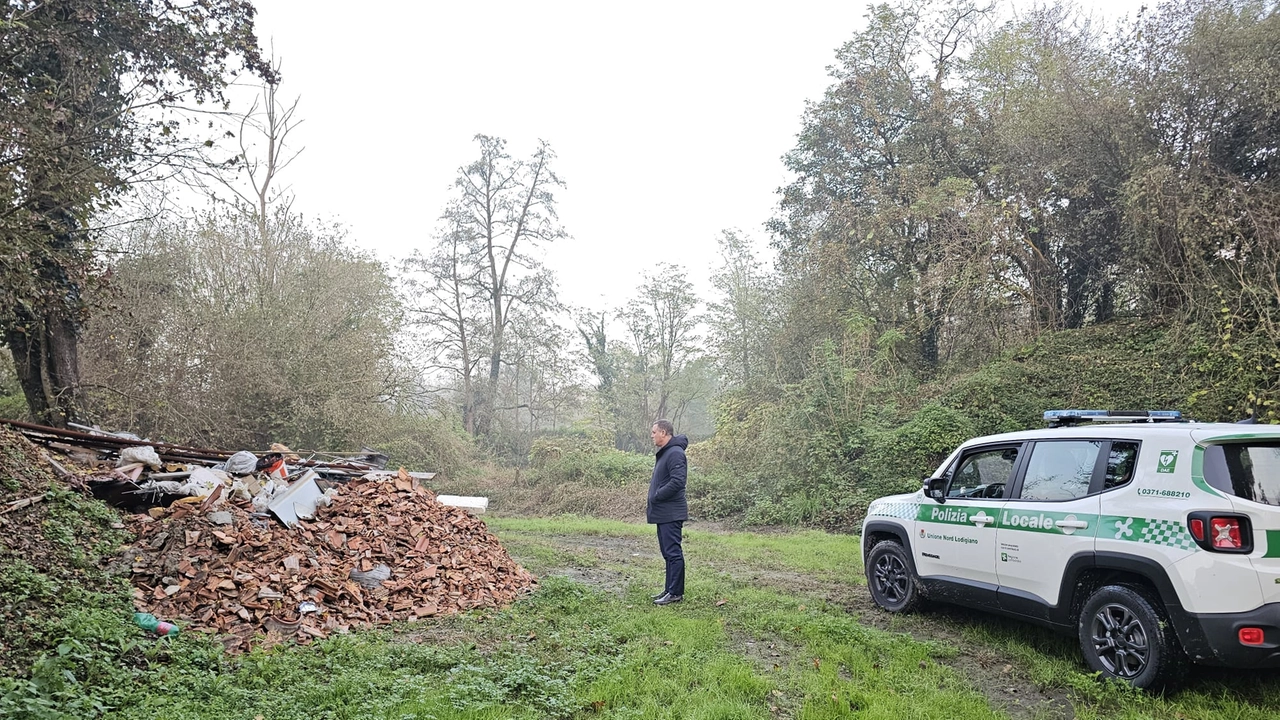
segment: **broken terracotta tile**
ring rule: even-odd
[[[191,627],[227,633],[226,644],[233,651],[242,651],[265,636],[306,642],[355,627],[449,614],[471,608],[503,606],[531,589],[537,580],[512,560],[482,521],[454,508],[442,507],[430,492],[414,486],[410,477],[410,494],[397,482],[350,482],[330,507],[318,509],[316,519],[302,522],[295,531],[254,526],[246,507],[230,504],[237,531],[199,534],[203,516],[172,514],[158,521],[133,523],[140,555],[134,569],[135,598],[139,608]],[[392,568],[392,577],[381,586],[368,590],[347,579],[352,568],[369,569],[380,563]],[[307,615],[309,624],[293,625],[301,602],[323,602],[323,615]],[[170,596],[162,577],[176,577],[175,571],[187,577]],[[169,536],[186,539],[185,548],[173,548]]]

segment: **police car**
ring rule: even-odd
[[[877,605],[891,612],[907,612],[926,599],[963,605],[1028,620],[1078,636],[1087,664],[1102,675],[1146,688],[1174,685],[1191,662],[1246,668],[1280,667],[1280,426],[1187,422],[1175,411],[1056,410],[1044,413],[1049,428],[975,438],[959,446],[916,493],[882,498],[871,503],[863,525],[862,548],[870,594]]]

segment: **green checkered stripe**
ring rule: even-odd
[[[1097,534],[1099,538],[1111,539],[1158,545],[1191,552],[1198,551],[1198,546],[1182,522],[1164,519],[1121,516],[1105,516]]]
[[[914,502],[891,501],[874,503],[868,508],[868,514],[874,516],[884,516],[907,520],[915,519],[920,505]]]

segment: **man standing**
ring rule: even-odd
[[[657,449],[655,464],[648,495],[647,522],[656,525],[661,553],[666,563],[665,585],[663,592],[653,597],[655,604],[661,606],[681,602],[684,594],[685,566],[681,545],[683,522],[689,518],[685,490],[687,471],[685,452],[689,440],[683,435],[673,436],[674,428],[670,421],[663,419],[655,422],[651,428],[651,436]]]

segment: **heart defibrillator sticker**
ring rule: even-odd
[[[1160,452],[1157,470],[1158,473],[1174,473],[1178,454],[1178,450],[1166,450]]]

